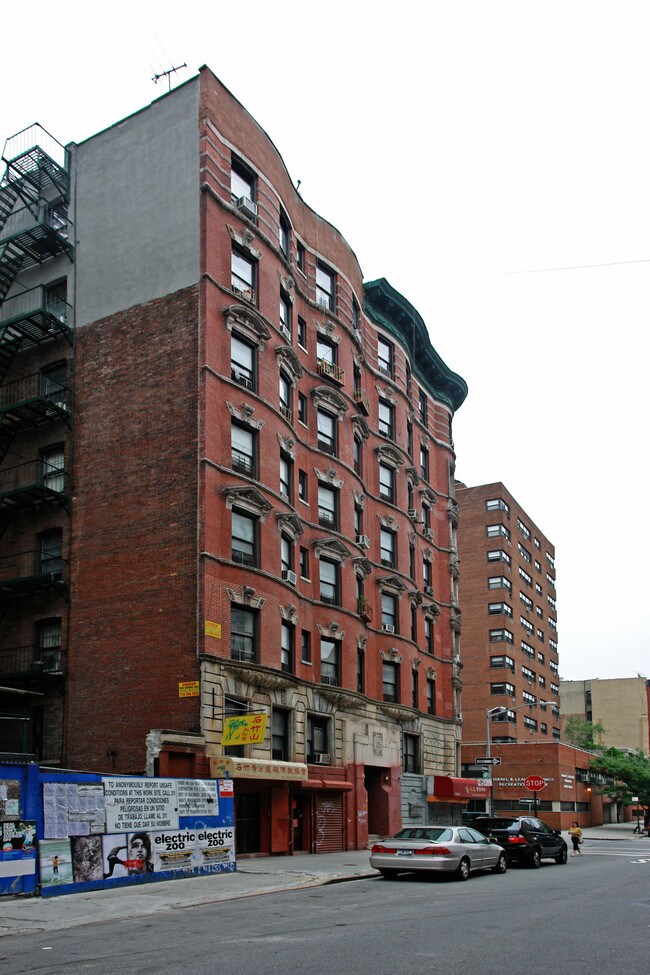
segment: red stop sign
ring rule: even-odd
[[[546,784],[545,780],[541,776],[531,775],[524,779],[524,784],[527,789],[531,791],[540,791],[545,788]]]

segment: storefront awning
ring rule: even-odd
[[[302,789],[322,789],[342,791],[352,791],[354,787],[353,783],[348,781],[332,779],[309,778],[299,784]]]
[[[242,778],[301,782],[308,779],[307,764],[278,761],[250,759],[228,756],[218,756],[210,759],[211,776],[217,778]]]
[[[487,799],[490,793],[489,786],[483,779],[457,778],[449,776],[433,776],[433,794],[427,797],[430,802],[442,801],[455,802],[466,802],[471,799]]]

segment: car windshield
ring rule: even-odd
[[[407,827],[397,832],[392,839],[403,839],[429,841],[451,841],[452,837],[452,830],[442,827],[432,827],[428,828],[418,827]]]

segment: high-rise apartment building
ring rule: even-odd
[[[605,732],[596,736],[599,743],[607,747],[623,748],[650,752],[650,680],[640,675],[629,678],[579,680],[562,680],[561,685],[563,723],[573,716],[603,727]]]
[[[546,741],[560,738],[558,648],[554,547],[501,482],[473,487],[457,484],[460,521],[459,533],[460,589],[463,617],[462,659],[463,663],[463,725],[464,765],[472,763],[477,744],[485,744],[488,737],[495,743]]]
[[[195,78],[107,130],[65,149],[43,131],[28,130],[7,141],[0,199],[0,519],[0,685],[3,750],[77,768],[182,776],[228,775],[235,779],[238,852],[338,849],[363,845],[369,833],[387,833],[402,820],[402,774],[425,785],[428,775],[457,775],[460,752],[457,563],[452,418],[466,396],[466,384],[437,356],[420,315],[384,278],[364,285],[356,257],[339,232],[304,203],[269,137],[206,67]],[[264,716],[263,738],[223,742],[224,720]]]

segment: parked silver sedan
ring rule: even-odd
[[[395,879],[400,872],[424,871],[452,873],[461,881],[467,880],[472,871],[491,869],[494,873],[504,874],[507,869],[507,857],[503,848],[477,831],[467,826],[419,826],[403,828],[389,839],[374,844],[371,850],[370,865],[379,871],[386,880]]]

